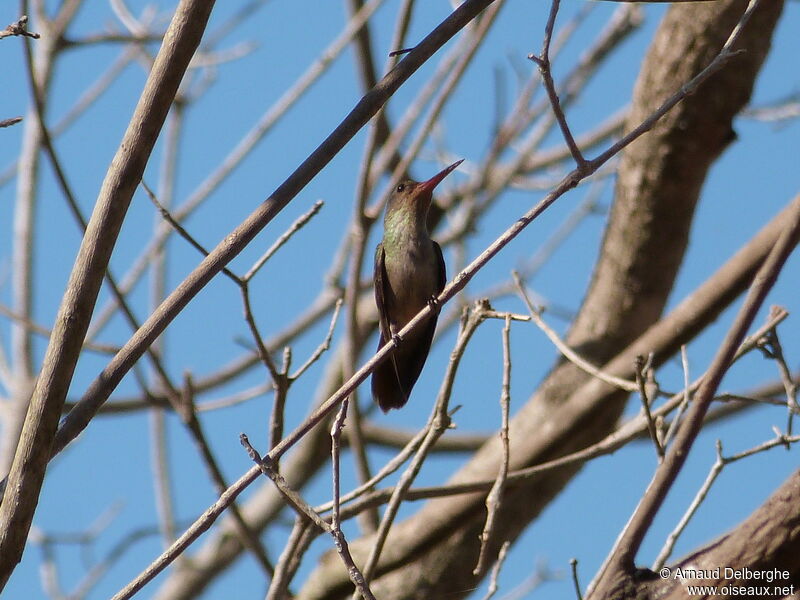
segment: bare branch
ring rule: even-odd
[[[550,14],[546,25],[542,52],[538,57],[532,54],[527,57],[534,61],[540,69],[544,86],[549,98],[555,116],[564,137],[566,143],[579,169],[583,166],[585,160],[578,146],[575,141],[568,125],[557,94],[552,76],[550,64],[550,44],[554,25],[560,4],[560,0],[552,0]]]
[[[737,352],[746,332],[789,255],[796,245],[800,226],[800,198],[793,203],[793,209],[784,226],[784,231],[754,278],[745,301],[703,380],[688,411],[685,422],[678,429],[675,440],[655,474],[642,499],[601,570],[592,594],[604,594],[608,585],[618,585],[621,574],[632,572],[636,552],[663,500],[678,474],[703,423],[703,419],[719,383]],[[750,11],[757,2],[751,4]]]
[[[211,8],[211,2],[200,0],[184,0],[176,10],[175,17],[167,34],[172,43],[163,46],[146,85],[147,91],[141,98],[128,131],[106,179],[80,250],[67,292],[61,307],[31,401],[20,444],[9,477],[9,482],[0,511],[0,585],[4,585],[21,555],[41,488],[46,464],[50,457],[57,424],[100,286],[117,236],[128,205],[186,67],[199,42]]]
[[[349,401],[345,400],[341,405],[331,430],[332,444],[332,459],[333,507],[331,515],[331,532],[336,547],[352,581],[361,596],[366,600],[376,600],[370,589],[368,580],[356,565],[350,552],[344,535],[341,529],[339,516],[340,512],[340,487],[339,483],[340,461],[340,444],[341,434],[347,414]]]
[[[485,572],[489,542],[493,533],[502,501],[503,490],[508,476],[510,451],[509,446],[510,382],[511,363],[510,350],[510,326],[511,318],[507,315],[503,332],[503,380],[500,400],[501,408],[501,422],[500,437],[503,449],[501,465],[496,479],[486,499],[487,516],[486,521],[481,537],[481,543],[478,561],[472,572],[476,575]],[[507,547],[508,541],[500,549]],[[498,562],[502,561],[498,557]]]
[[[759,453],[764,452],[778,446],[786,446],[800,441],[800,436],[789,436],[780,434],[776,437],[748,450],[729,457],[724,457],[722,453],[722,443],[718,439],[716,443],[716,459],[709,472],[706,479],[696,494],[690,505],[674,529],[667,538],[652,567],[653,571],[658,571],[666,562],[669,558],[676,542],[708,494],[713,484],[726,465]]]
[[[251,459],[255,462],[260,472],[272,480],[275,485],[284,496],[289,505],[299,514],[307,518],[321,530],[327,533],[332,533],[331,527],[300,495],[296,490],[292,489],[286,481],[277,471],[269,456],[261,457],[257,451],[252,447],[246,434],[240,434],[240,441],[246,450]]]
[[[652,364],[653,356],[651,352],[647,360],[641,356],[637,356],[634,370],[636,377],[636,382],[648,428],[649,433],[657,454],[660,463],[664,457],[664,449],[660,440],[655,420],[652,415],[651,408],[652,397],[648,392],[647,378],[652,372]]]
[[[0,39],[12,36],[21,36],[35,39],[39,39],[41,37],[39,33],[31,32],[27,31],[27,23],[28,19],[27,15],[23,15],[16,23],[9,24],[4,30],[0,30]]]
[[[501,569],[507,555],[510,544],[509,542],[504,542],[498,554],[497,559],[491,571],[489,586],[486,594],[482,600],[489,600],[494,596],[498,589],[497,580]]]
[[[311,209],[296,219],[292,224],[272,245],[255,263],[242,278],[245,282],[249,281],[264,264],[300,229],[304,226],[317,214],[324,204],[323,200],[317,200],[314,204]]]
[[[530,300],[518,273],[514,270],[512,277],[519,293],[526,305],[533,321],[543,331],[565,358],[587,373],[608,384],[629,392],[638,391],[639,387],[636,383],[605,373],[580,356],[563,341],[552,328],[547,325],[541,316],[541,309],[537,309]]]

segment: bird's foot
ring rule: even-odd
[[[399,347],[401,343],[402,339],[401,338],[397,333],[393,333],[392,336],[392,342],[395,348]]]

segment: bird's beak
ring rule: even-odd
[[[430,179],[419,184],[419,188],[430,194],[436,186],[449,174],[461,164],[464,159],[461,159],[450,165]]]

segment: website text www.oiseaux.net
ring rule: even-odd
[[[715,596],[784,597],[792,596],[796,593],[795,584],[789,580],[791,576],[789,570],[771,569],[761,570],[742,568],[719,567],[711,569],[681,568],[672,568],[664,567],[659,572],[659,576],[663,579],[673,579],[680,580],[685,586],[686,591],[689,596]],[[715,583],[712,585],[702,585],[703,580]],[[730,584],[723,583],[726,579]]]

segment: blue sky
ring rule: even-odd
[[[176,190],[180,204],[339,31],[344,19],[343,2],[271,1],[218,46],[223,50],[254,41],[254,51],[217,69],[210,89],[187,112]],[[798,122],[777,125],[741,118],[734,124],[739,137],[709,174],[693,228],[691,244],[668,307],[676,305],[789,201],[798,190]],[[155,524],[147,415],[100,419],[49,469],[35,524],[50,533],[84,530],[108,507],[120,505],[120,513],[98,541],[96,555],[102,555],[131,528]],[[527,577],[538,560],[567,575],[570,557],[578,558],[582,584],[588,584],[636,504],[656,465],[652,446],[642,442],[589,464],[517,542],[500,576],[501,596]],[[253,280],[257,320],[266,334],[277,331],[319,292],[320,280],[347,226],[366,134],[362,131],[294,200],[232,265],[242,274],[288,225],[320,198],[325,207]],[[345,53],[187,224],[198,240],[211,248],[261,202],[342,119],[360,97],[351,49]],[[503,69],[509,107],[517,90],[513,65],[530,72],[533,66],[524,56],[539,50],[548,3],[509,1],[445,112],[438,132],[450,150],[470,161],[480,159],[490,135],[494,105],[494,70]],[[170,372],[177,378],[188,368],[199,377],[243,354],[238,340],[248,338],[237,288],[219,277],[178,317],[165,336]],[[146,78],[140,65],[130,65],[92,110],[58,138],[57,148],[82,207],[88,213]],[[749,514],[797,467],[797,451],[775,450],[728,467],[676,548],[675,558],[714,538]],[[746,449],[773,436],[770,426],[786,424],[782,410],[761,408],[708,428],[701,436],[639,556],[640,565],[649,565],[714,462],[714,441],[721,438],[727,454]],[[42,167],[37,224],[36,320],[49,327],[57,310],[80,238],[46,164]],[[645,7],[645,24],[615,54],[566,113],[576,132],[587,131],[627,103],[641,59],[665,6]],[[488,431],[499,423],[500,322],[491,322],[479,329],[456,384],[454,402],[465,405],[457,415],[459,431]],[[586,218],[530,285],[555,304],[578,309],[603,231],[603,215]],[[271,399],[263,397],[235,408],[211,413],[203,420],[230,481],[250,467],[237,436],[243,431],[262,449]],[[754,95],[754,104],[766,104],[798,91],[796,58],[800,53],[800,7],[789,1]],[[586,196],[586,187],[564,196],[482,271],[467,288],[473,294],[508,276],[510,270],[533,253]],[[58,64],[47,120],[54,124],[122,51],[110,45],[66,52]],[[189,522],[215,499],[203,469],[177,419],[168,419],[178,517]],[[532,325],[515,324],[513,331],[512,411],[527,399],[554,360],[555,350]],[[424,424],[456,334],[449,330],[434,350],[407,410],[375,418],[381,423],[416,429]],[[148,238],[155,216],[146,195],[136,195],[111,262],[115,273],[123,274]],[[466,246],[471,259],[542,196],[540,192],[505,193]],[[0,97],[0,118],[26,113],[29,103],[20,39],[1,41],[3,79],[9,83]],[[90,598],[107,598],[123,586],[159,553],[159,541],[151,536],[136,544],[98,585]],[[566,72],[619,5],[599,2],[554,64],[556,77]],[[9,304],[10,235],[15,191],[12,181],[0,187],[0,303]],[[262,594],[265,588],[254,562],[246,557],[207,592],[209,599],[234,590],[243,597]],[[40,549],[30,546],[9,585],[9,597],[43,598],[38,571]],[[729,310],[688,349],[694,377],[706,368],[735,313]],[[775,367],[752,355],[726,377],[721,388],[740,391],[777,377]],[[69,32],[74,38],[119,26],[106,3],[87,3]],[[286,420],[296,425],[314,401],[324,366],[318,365],[295,386]],[[452,41],[402,87],[389,104],[389,119],[396,120],[419,91]],[[372,19],[372,32],[379,62],[388,50],[398,0],[388,0]],[[423,2],[418,7],[407,39],[419,40],[451,10],[448,2]],[[767,302],[798,310],[798,260],[794,257]],[[199,262],[197,253],[180,240],[170,242],[169,282],[172,288]],[[82,576],[86,558],[70,547],[59,551],[62,582],[69,591]],[[87,354],[80,362],[71,393],[79,395],[108,359]],[[19,153],[23,126],[0,130],[0,170]],[[463,459],[454,457],[430,464],[421,474],[420,485],[441,483]],[[326,318],[293,346],[296,366],[316,347],[328,327]],[[794,367],[800,349],[794,315],[782,326],[784,349]],[[418,179],[427,178],[438,170],[430,144],[411,170]],[[530,596],[572,598],[572,585],[566,578]],[[100,336],[103,341],[120,344],[130,332],[119,318]],[[672,363],[659,374],[664,389],[679,389],[682,372]],[[241,3],[217,5],[208,31],[214,31]],[[329,498],[327,473],[306,492],[313,503]],[[162,145],[157,146],[144,178],[153,187],[158,181]],[[139,284],[133,295],[140,320],[146,316],[147,284]],[[266,374],[255,370],[227,392],[263,382]],[[559,24],[584,7],[585,2],[564,1]],[[117,391],[119,397],[137,392],[135,381],[128,376]],[[518,299],[498,301],[498,309],[525,312]],[[275,557],[284,541],[274,533],[265,542]],[[599,203],[607,208],[613,186],[606,184]],[[0,318],[2,342],[7,347],[9,323]],[[332,546],[324,537],[314,545],[314,555]],[[314,564],[308,559],[295,580],[300,582]],[[151,597],[162,578],[148,586],[141,597]],[[145,2],[129,2],[133,14],[140,14]],[[568,324],[550,316],[551,323],[563,332]],[[167,19],[171,7],[163,2],[158,15]],[[455,273],[452,253],[447,253],[450,277]],[[40,359],[46,345],[38,338],[36,350]],[[560,143],[554,134],[545,147]],[[340,322],[336,340],[345,335]]]

